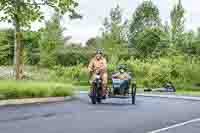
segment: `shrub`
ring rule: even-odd
[[[181,86],[179,85],[183,83],[182,88],[184,84],[190,84],[190,88],[194,84],[199,83],[200,79],[200,64],[196,57],[187,59],[189,58],[185,56],[174,56],[172,57],[153,59],[140,60],[136,59],[131,59],[127,61],[128,66],[130,71],[132,71],[136,77],[137,84],[138,84],[143,87],[147,87],[151,88],[162,87],[162,86],[165,82],[170,81],[174,82],[176,86]]]
[[[24,81],[15,81],[9,80],[11,81],[0,81],[0,91],[1,99],[5,99],[24,98],[30,98],[41,97],[45,97],[64,96],[68,96],[72,95],[72,85],[63,84],[59,83],[60,84],[56,83],[50,82],[52,83],[46,82],[42,82]]]
[[[55,50],[51,50],[53,51],[47,51],[49,52],[43,51],[41,54],[40,61],[40,65],[43,67],[51,68],[56,65],[56,57]]]
[[[94,54],[87,49],[81,48],[69,48],[71,47],[68,48],[63,51],[59,51],[56,53],[56,57],[57,65],[61,65],[66,67],[71,66],[80,65],[78,64],[83,64],[85,65],[89,63],[89,60],[92,56]]]
[[[52,69],[55,71],[52,72],[52,76],[54,76],[53,78],[55,79],[56,77],[56,80],[65,81],[78,82],[83,82],[87,81],[88,83],[89,78],[89,74],[87,70],[87,68],[82,65],[78,65],[76,66],[66,67],[60,66],[56,66]]]

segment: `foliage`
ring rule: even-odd
[[[72,87],[73,86],[64,84],[51,82],[52,83],[46,82],[41,82],[23,81],[16,81],[9,80],[5,81],[0,81],[0,99],[6,99],[25,98],[30,98],[47,97],[51,97],[64,96],[68,96],[72,95]]]
[[[72,0],[58,0],[60,1],[52,0],[44,0],[40,1],[30,0],[25,1],[23,0],[19,0],[15,1],[11,0],[1,0],[0,3],[0,11],[4,13],[1,14],[1,20],[4,21],[15,23],[17,20],[21,26],[22,27],[30,26],[31,23],[36,20],[40,19],[40,20],[44,18],[44,17],[40,9],[41,9],[42,6],[47,6],[52,8],[57,11],[58,11],[62,14],[67,13],[65,12],[70,12],[70,16],[77,14],[74,9],[74,8],[78,6],[78,4],[76,1]]]
[[[170,14],[171,18],[171,40],[173,44],[177,47],[178,45],[180,48],[184,37],[183,37],[182,33],[183,35],[184,29],[184,24],[185,20],[184,16],[185,14],[185,10],[182,5],[181,0],[179,0],[178,4],[174,6]]]
[[[75,9],[78,5],[77,1],[71,0],[44,0],[40,1],[30,0],[23,1],[25,0],[1,0],[0,3],[0,12],[2,13],[0,17],[0,21],[5,21],[11,23],[12,23],[15,28],[16,46],[15,50],[16,50],[15,60],[16,62],[16,79],[18,80],[22,78],[23,76],[22,59],[22,55],[21,36],[21,32],[23,28],[31,27],[31,23],[37,20],[42,20],[44,17],[41,10],[40,10],[42,6],[47,6],[52,8],[60,14],[58,16],[63,15],[67,12],[68,12],[70,17],[73,18],[78,18],[81,16],[76,13]]]
[[[124,31],[127,25],[126,26],[126,22],[123,22],[122,19],[122,9],[121,9],[118,4],[116,7],[111,9],[110,14],[111,15],[107,18],[105,18],[103,25],[103,32],[101,42],[102,45],[101,46],[104,50],[109,60],[108,60],[109,62],[114,64],[119,61],[119,57],[118,54],[121,53],[126,53],[128,52],[126,48],[127,47],[127,43],[126,36]]]
[[[161,20],[159,15],[159,9],[154,5],[152,1],[145,1],[140,5],[138,6],[133,14],[133,17],[131,21],[129,32],[129,47],[136,51],[136,56],[143,57],[143,58],[149,55],[153,55],[151,54],[158,48],[159,44],[163,44],[161,42],[162,39],[160,38],[164,36],[163,30],[161,24]],[[159,49],[158,49],[159,51],[161,50]]]
[[[60,19],[58,15],[59,14],[54,14],[54,15],[51,20],[46,23],[46,27],[42,31],[40,46],[41,53],[40,62],[41,65],[47,67],[52,67],[56,65],[56,50],[60,48],[64,48],[64,38],[62,34],[63,30],[60,25]]]
[[[147,28],[143,31],[138,33],[135,37],[135,39],[137,42],[134,46],[138,51],[140,53],[140,57],[143,57],[144,58],[150,55],[152,55],[153,51],[155,53],[158,47],[158,50],[161,50],[163,46],[164,47],[162,43],[162,38],[164,35],[163,31],[161,29],[157,28]]]
[[[74,9],[77,5],[77,3],[73,1],[69,1],[61,0],[58,6],[55,1],[46,0],[47,3],[34,3],[31,5],[32,0],[28,1],[28,5],[24,5],[22,0],[17,1],[22,5],[17,5],[15,9],[12,2],[10,7],[4,4],[11,2],[7,0],[0,1],[0,10],[6,11],[2,19],[14,22],[13,20],[19,19],[19,23],[23,32],[23,39],[21,39],[24,50],[23,52],[25,65],[36,65],[40,64],[39,68],[32,70],[25,70],[24,77],[25,80],[48,81],[67,83],[73,83],[77,85],[88,85],[89,74],[86,67],[94,54],[96,48],[104,48],[104,55],[108,61],[108,69],[109,75],[116,70],[117,65],[122,64],[127,64],[130,71],[134,73],[137,83],[141,87],[147,87],[151,88],[160,87],[167,81],[172,81],[177,88],[187,89],[198,88],[195,84],[199,84],[200,77],[200,64],[199,60],[200,50],[200,27],[195,33],[194,31],[186,32],[184,27],[185,17],[184,19],[185,11],[180,0],[178,4],[174,6],[170,13],[171,23],[166,22],[162,26],[159,11],[152,1],[145,1],[140,5],[137,8],[133,15],[132,19],[128,21],[123,21],[123,12],[119,5],[111,9],[109,16],[104,19],[102,30],[102,36],[90,38],[86,43],[85,47],[75,43],[68,44],[67,39],[62,36],[63,30],[64,30],[60,24],[61,15],[65,12],[75,13]],[[4,30],[0,32],[0,64],[12,64],[14,53],[14,34],[13,30],[5,31]],[[28,26],[35,20],[42,19],[43,18],[39,8],[34,8],[41,4],[47,5],[56,9],[56,12],[50,21],[46,22],[46,27],[37,32],[26,31]],[[16,16],[12,16],[13,12],[18,9]],[[24,9],[29,7],[29,9]]]
[[[199,82],[200,76],[197,75],[200,75],[199,66],[200,65],[197,57],[189,58],[186,56],[182,56],[178,55],[180,56],[172,56],[169,58],[165,57],[157,59],[151,59],[151,58],[144,60],[132,59],[127,62],[130,71],[132,71],[136,77],[138,84],[147,87],[155,88],[156,87],[162,87],[162,86],[166,81],[170,81],[174,82],[175,86],[179,86],[180,85],[184,86],[184,84],[190,84],[190,86],[194,85],[194,84]]]
[[[65,78],[65,79],[67,78],[71,80],[72,81],[88,81],[89,79],[89,74],[86,68],[83,67],[83,65],[78,65],[76,66],[69,67],[55,66],[53,69],[56,75],[56,77]]]
[[[100,43],[101,39],[97,37],[94,38],[93,36],[92,38],[88,39],[86,43],[86,47],[93,48],[101,47],[100,46],[101,44]]]
[[[182,43],[182,45],[179,49],[183,51],[183,52],[188,54],[189,56],[200,55],[200,40],[198,36],[198,32],[196,35],[195,32],[192,31],[184,34],[183,35],[184,39]]]
[[[133,14],[133,18],[132,18],[130,26],[130,35],[129,39],[130,39],[131,46],[138,42],[134,40],[134,39],[137,33],[140,32],[144,31],[146,28],[150,28],[159,27],[161,24],[161,20],[159,15],[159,9],[154,5],[152,1],[145,1],[140,5],[138,6]]]
[[[23,42],[24,56],[24,64],[35,65],[39,63],[40,57],[40,41],[39,43],[40,39],[40,32],[24,32],[23,35],[24,38],[22,42]]]
[[[0,33],[0,65],[9,65],[13,64],[14,48],[14,31],[10,29],[5,29],[7,30],[1,30]]]
[[[66,47],[65,49],[57,51],[56,56],[57,64],[65,66],[73,66],[81,64],[87,65],[89,63],[89,59],[92,58],[93,54],[94,54],[95,50],[93,50],[86,48],[80,48]]]

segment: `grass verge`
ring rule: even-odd
[[[72,85],[59,83],[49,82],[44,82],[26,81],[21,81],[7,80],[4,80],[0,81],[0,98],[1,100],[6,99],[14,99],[29,98],[33,98],[52,97],[57,97],[66,96],[70,96],[73,94],[72,87],[73,89]]]
[[[188,91],[179,90],[175,93],[178,94],[183,95],[196,96],[200,96],[200,92]]]
[[[90,88],[90,86],[84,86],[78,85],[74,87],[76,89],[74,90],[81,91],[88,91]]]

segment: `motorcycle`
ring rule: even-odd
[[[129,89],[125,90],[124,88],[121,88],[120,83],[117,82],[113,83],[113,88],[111,89],[109,89],[108,97],[107,98],[114,98],[127,99],[131,98],[132,104],[135,104],[136,90],[136,84],[134,83],[129,83],[132,81],[129,81],[128,86]],[[99,71],[96,71],[94,79],[92,82],[92,87],[90,92],[90,96],[89,94],[92,104],[94,104],[99,103],[99,105],[102,101],[103,100],[107,99],[104,97],[102,95],[103,90],[102,86],[102,82],[101,75]],[[124,92],[124,90],[126,95],[124,95],[124,93],[119,94],[117,95],[115,91],[116,90],[120,90]],[[128,91],[131,90],[130,92]],[[120,80],[119,82],[121,82]]]
[[[99,71],[96,71],[95,78],[92,82],[92,88],[90,96],[92,104],[101,103],[102,99],[103,99],[102,94],[103,89],[102,86],[102,81],[101,76]]]

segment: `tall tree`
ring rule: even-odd
[[[122,10],[118,4],[116,7],[111,9],[110,14],[110,16],[105,18],[103,24],[104,27],[103,28],[104,34],[102,35],[106,35],[105,36],[109,34],[112,40],[115,41],[116,44],[124,43],[125,39],[123,34],[125,33],[123,32],[126,25],[126,20],[125,23],[122,19]]]
[[[103,25],[104,27],[103,26],[102,42],[102,46],[105,50],[107,54],[109,57],[111,63],[116,63],[118,60],[119,54],[124,52],[124,49],[127,43],[127,41],[125,37],[125,31],[124,33],[126,26],[126,20],[125,23],[122,19],[122,10],[118,4],[116,7],[111,9],[109,17],[105,18]]]
[[[185,9],[183,8],[181,0],[178,1],[178,4],[175,5],[172,10],[170,14],[171,20],[171,40],[172,44],[174,44],[176,46],[180,46],[184,38],[183,37],[184,27],[185,19],[184,17],[185,13]]]
[[[58,14],[56,12],[52,17],[46,24],[45,28],[41,31],[40,52],[41,50],[40,61],[41,65],[45,66],[46,67],[50,67],[56,65],[56,58],[55,53],[56,55],[56,50],[61,49],[59,48],[63,49],[64,47],[65,42],[63,34],[63,29],[60,24],[60,18]]]
[[[149,1],[145,1],[140,5],[138,6],[133,14],[133,17],[131,22],[130,29],[131,36],[137,33],[138,32],[142,31],[146,28],[156,27],[161,25],[161,22],[159,10],[155,4],[154,6],[154,4],[151,0]]]
[[[74,9],[74,8],[78,6],[78,3],[74,0],[1,0],[0,3],[0,12],[2,12],[0,19],[2,21],[6,21],[10,23],[12,23],[15,28],[16,34],[15,32],[16,40],[16,78],[17,80],[22,78],[22,58],[21,33],[22,28],[26,27],[30,27],[30,26],[33,21],[40,20],[44,18],[40,9],[44,6],[48,6],[61,13],[61,14],[65,14],[66,12],[70,12],[70,16],[77,16],[77,14]]]
[[[133,12],[133,17],[130,23],[129,36],[129,47],[131,48],[130,52],[133,51],[137,53],[136,56],[143,57],[147,57],[147,55],[152,54],[154,50],[155,51],[157,47],[160,43],[161,39],[161,35],[163,32],[165,28],[163,28],[161,24],[161,20],[159,10],[157,6],[150,0],[151,1],[145,1],[137,7],[134,13]]]

